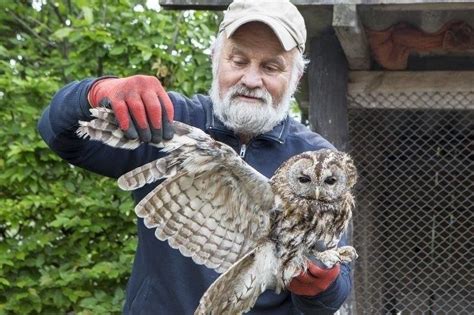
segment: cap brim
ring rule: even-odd
[[[289,51],[297,46],[297,44],[286,28],[281,25],[281,23],[270,17],[261,15],[250,15],[243,18],[238,19],[235,21],[224,27],[228,39],[240,26],[250,22],[261,22],[269,26],[273,31],[278,38],[282,45],[285,51]]]

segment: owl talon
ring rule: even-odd
[[[335,250],[327,250],[323,252],[317,252],[314,254],[315,258],[319,260],[322,264],[323,263],[326,268],[331,268],[337,263],[341,260],[339,253]]]
[[[313,256],[327,268],[332,268],[335,264],[339,262],[348,263],[353,261],[357,259],[358,255],[355,249],[351,246],[345,246],[332,250],[327,250],[323,252],[316,252]]]
[[[355,249],[351,246],[345,246],[338,248],[337,251],[339,254],[341,262],[345,262],[346,263],[354,261],[358,258],[358,255]]]

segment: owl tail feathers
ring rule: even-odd
[[[200,303],[194,314],[201,315],[241,314],[251,309],[254,305],[258,297],[262,293],[268,288],[275,288],[276,280],[276,271],[278,268],[278,261],[274,254],[275,249],[273,243],[266,242],[258,246],[236,262],[211,285],[201,298]]]

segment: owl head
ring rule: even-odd
[[[294,197],[326,203],[337,202],[347,194],[355,184],[357,179],[357,174],[355,166],[349,155],[345,153],[333,150],[324,149],[322,150],[305,152],[295,156],[286,161],[276,172],[274,177],[281,183],[286,182],[287,194],[293,195]]]

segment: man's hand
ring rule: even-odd
[[[306,273],[302,273],[291,281],[288,287],[288,290],[297,295],[306,296],[314,296],[326,290],[336,279],[340,272],[340,266],[341,265],[337,264],[330,269],[318,266],[312,262],[308,262],[308,269]]]
[[[126,136],[131,139],[139,138],[141,141],[148,142],[159,143],[163,139],[168,140],[172,138],[174,133],[171,123],[174,116],[174,108],[166,92],[157,78],[152,76],[137,75],[124,78],[108,78],[99,80],[93,84],[89,92],[88,97],[89,102],[92,107],[102,106],[112,108],[115,114],[120,128],[124,131]]]

